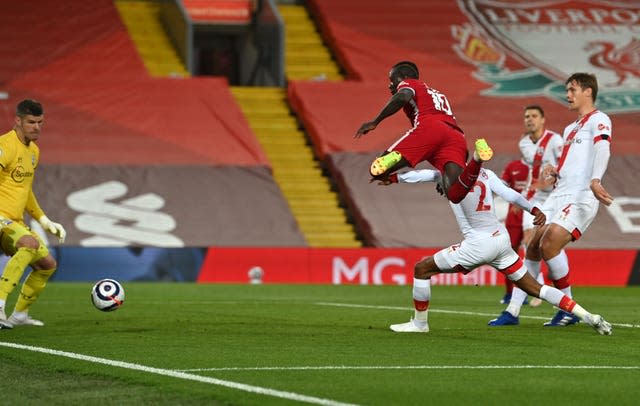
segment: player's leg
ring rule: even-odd
[[[386,151],[380,156],[373,161],[370,167],[370,174],[373,179],[380,180],[386,179],[391,174],[398,170],[411,165],[402,155],[400,151],[393,151]]]
[[[14,222],[3,228],[2,236],[0,242],[3,252],[12,257],[9,260],[6,264],[0,279],[0,324],[7,329],[13,327],[8,321],[5,308],[8,296],[12,292],[19,282],[27,266],[33,261],[37,254],[38,242],[22,224]]]
[[[513,290],[509,305],[497,318],[493,319],[488,322],[488,326],[506,326],[519,324],[519,311],[527,295],[516,286]],[[520,257],[512,249],[511,252],[506,251],[493,265],[506,277],[512,281],[522,277],[521,275],[527,272]],[[504,264],[510,264],[505,267]]]
[[[524,273],[522,271],[511,274],[512,279],[517,286],[528,294],[538,297],[559,308],[563,311],[578,318],[594,328],[599,334],[606,335],[611,335],[611,325],[607,322],[599,315],[592,314],[585,309],[557,288],[539,284],[535,278],[530,274],[523,265]]]
[[[534,236],[536,228],[533,224],[533,220],[534,216],[528,212],[524,211],[522,213],[522,243],[524,247],[525,254],[526,256],[526,250]],[[540,270],[539,261],[537,265],[538,266],[534,265],[530,268],[536,268],[532,270],[539,272],[536,280],[542,285],[546,284],[545,283],[543,274]],[[529,302],[529,306],[534,307],[539,306],[542,302],[542,300],[534,297]],[[534,275],[536,274],[528,267],[526,268]],[[536,203],[537,207],[541,207],[541,203]]]
[[[7,321],[14,326],[23,325],[43,326],[44,323],[29,316],[29,308],[38,298],[44,289],[48,280],[55,271],[57,267],[56,260],[52,257],[44,243],[36,236],[40,243],[36,257],[31,265],[32,270],[24,282],[13,312]]]
[[[572,239],[571,234],[562,227],[557,224],[550,224],[542,238],[540,243],[541,253],[547,264],[550,279],[555,288],[559,289],[564,294],[570,298],[572,297],[568,259],[563,249]],[[579,319],[565,311],[559,310],[552,319],[543,325],[554,327],[571,325],[579,322]]]
[[[519,253],[523,237],[522,218],[512,213],[512,207],[510,204],[509,208],[509,212],[505,221],[505,224],[510,238],[511,246],[515,253]],[[505,289],[505,294],[499,303],[508,304],[510,301],[514,287],[513,282],[504,275]]]
[[[481,168],[483,162],[491,159],[493,152],[484,139],[478,139],[475,143],[475,150],[473,155],[473,159],[469,160],[464,167],[451,161],[444,166],[445,189],[446,195],[449,200],[454,203],[458,203],[463,200],[475,183]]]
[[[495,326],[514,325],[519,324],[519,315],[521,308],[525,301],[527,293],[516,287],[513,290],[508,306],[497,318],[493,319],[487,323],[491,326]],[[548,226],[544,226],[533,228],[533,233],[526,248],[524,264],[525,269],[535,277],[540,273],[540,263],[541,255],[539,247],[540,240],[545,231]],[[508,276],[506,272],[503,273]],[[508,278],[512,280],[513,278]]]
[[[433,140],[429,137],[425,130],[418,128],[414,128],[408,131],[393,144],[380,156],[373,161],[370,167],[370,174],[374,180],[385,180],[389,175],[398,170],[405,167],[413,167],[425,159],[429,151],[433,149],[435,145]]]
[[[390,330],[397,332],[429,332],[428,317],[428,312],[431,296],[431,291],[430,280],[431,276],[441,273],[441,271],[435,263],[434,257],[429,257],[418,262],[414,267],[413,291],[412,291],[414,307],[414,316],[409,322],[391,325]]]
[[[472,242],[466,240],[461,243],[439,250],[435,255],[419,261],[414,267],[414,284],[413,291],[414,315],[410,321],[406,323],[396,324],[390,326],[391,330],[398,332],[429,332],[428,315],[428,310],[431,298],[431,289],[430,278],[435,275],[442,273],[453,273],[460,272],[467,273],[478,265],[484,263],[482,259],[482,255],[488,252],[491,256],[491,249],[485,249]],[[470,258],[477,258],[478,262],[470,264],[467,259]]]

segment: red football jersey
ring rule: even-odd
[[[524,163],[521,159],[517,159],[519,160],[514,160],[508,163],[504,169],[501,177],[507,184],[510,187],[521,193],[526,186],[529,174],[529,166]]]
[[[399,83],[397,89],[410,89],[413,93],[413,100],[403,107],[405,113],[414,126],[419,126],[431,120],[436,120],[443,121],[459,129],[449,101],[444,94],[427,86],[425,83],[415,79],[406,79]]]
[[[513,160],[506,165],[501,176],[502,180],[506,182],[508,186],[519,192],[522,192],[526,186],[529,174],[529,166],[520,159],[518,160]],[[505,224],[509,232],[511,239],[512,247],[518,247],[522,238],[522,210],[516,210],[514,213],[511,203],[505,220]]]

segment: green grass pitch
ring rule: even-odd
[[[400,334],[389,331],[389,324],[408,321],[412,313],[411,286],[239,285],[172,283],[125,283],[126,299],[123,308],[109,314],[94,310],[89,299],[91,283],[51,283],[30,313],[46,322],[46,327],[23,327],[0,331],[0,403],[20,405],[108,403],[122,405],[158,404],[175,405],[273,405],[307,403],[314,404],[411,405],[528,404],[636,405],[640,394],[640,288],[574,288],[575,299],[590,311],[601,314],[614,325],[613,336],[601,336],[585,324],[563,328],[544,328],[541,324],[556,312],[546,303],[537,308],[523,307],[520,326],[494,328],[485,325],[504,308],[498,302],[503,292],[502,287],[432,286],[429,334]]]

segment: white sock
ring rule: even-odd
[[[430,301],[431,294],[430,283],[430,279],[420,279],[414,278],[413,283],[413,299],[419,301]]]
[[[540,298],[557,307],[559,307],[560,302],[566,295],[560,290],[554,287],[543,285],[540,291]],[[591,314],[579,304],[575,303],[573,308],[570,313],[571,313],[578,317],[582,320],[590,320]]]
[[[541,266],[541,262],[539,261],[532,260],[528,259],[524,259],[524,264],[528,272],[535,278],[536,278],[541,274],[540,270]]]
[[[526,292],[516,286],[514,286],[512,293],[511,299],[506,309],[506,311],[513,315],[514,317],[518,317],[521,308],[527,296]]]
[[[565,251],[561,249],[561,252],[556,256],[550,259],[546,260],[547,265],[549,269],[549,275],[552,280],[558,280],[567,276],[569,272],[569,268],[568,259]],[[560,290],[570,298],[572,298],[571,285],[561,289]]]
[[[423,328],[427,325],[428,321],[428,311],[421,311],[415,310],[414,313],[413,323],[418,327]]]
[[[573,314],[578,317],[582,320],[584,321],[586,320],[590,321],[591,317],[590,318],[591,314],[588,311],[578,304],[576,302],[576,304],[571,312]]]
[[[561,291],[554,287],[546,285],[543,285],[540,290],[540,298],[546,301],[552,305],[558,307],[564,295]]]

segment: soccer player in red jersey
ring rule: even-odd
[[[449,101],[445,95],[419,80],[418,67],[411,61],[402,61],[393,66],[389,74],[391,97],[376,118],[361,125],[354,137],[359,138],[376,128],[380,122],[402,109],[413,126],[370,165],[370,173],[374,180],[384,180],[397,170],[407,166],[414,167],[420,162],[427,161],[443,174],[442,181],[443,192],[451,202],[458,203],[464,198],[476,181],[482,162],[491,159],[493,152],[484,139],[475,140],[475,150],[473,158],[467,163],[468,152],[464,133],[457,124]]]

